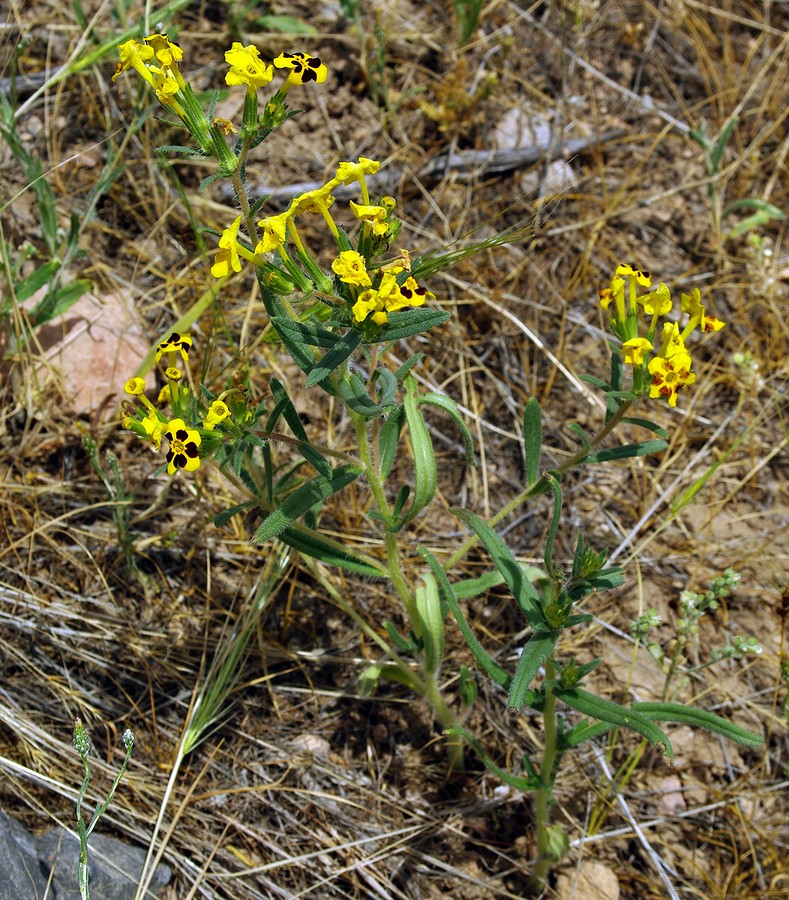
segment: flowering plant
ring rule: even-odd
[[[359,679],[362,691],[371,695],[382,677],[399,682],[425,698],[449,736],[449,767],[462,767],[464,740],[505,783],[535,794],[537,849],[534,886],[542,886],[551,863],[567,849],[566,836],[549,822],[553,788],[563,753],[614,728],[629,727],[672,758],[671,745],[659,722],[681,721],[710,729],[745,744],[757,745],[760,738],[723,718],[668,702],[622,705],[593,695],[583,683],[600,660],[582,664],[562,659],[558,646],[565,631],[584,626],[592,617],[579,606],[590,593],[620,586],[624,576],[578,534],[574,558],[566,567],[554,559],[554,542],[562,521],[561,476],[570,469],[656,453],[666,448],[667,431],[647,418],[629,418],[630,408],[643,400],[676,405],[681,392],[697,380],[686,343],[694,331],[717,331],[724,324],[707,313],[697,289],[681,295],[680,308],[689,318],[683,329],[673,319],[670,289],[633,265],[621,264],[599,298],[612,334],[611,379],[586,378],[605,395],[606,417],[593,436],[579,431],[580,447],[562,465],[543,473],[541,409],[531,398],[523,411],[525,485],[488,523],[466,508],[451,510],[473,535],[443,561],[427,546],[416,547],[424,565],[412,578],[402,561],[413,540],[412,525],[435,501],[437,464],[425,411],[431,407],[449,416],[460,429],[469,466],[475,462],[472,436],[458,404],[446,394],[419,389],[420,353],[396,363],[390,351],[397,341],[440,327],[449,317],[425,279],[468,255],[525,233],[506,234],[459,251],[412,258],[408,250],[392,250],[401,228],[393,197],[374,197],[372,181],[381,163],[366,157],[340,162],[331,178],[294,198],[284,211],[261,214],[262,201],[249,195],[245,173],[249,152],[293,116],[285,101],[291,87],[327,80],[327,66],[307,53],[284,53],[266,64],[256,47],[235,42],[225,55],[228,85],[245,89],[240,126],[205,115],[179,69],[184,53],[163,34],[122,45],[118,74],[133,67],[165,106],[174,111],[198,143],[198,148],[170,147],[170,151],[214,157],[218,170],[203,183],[226,177],[233,185],[240,212],[221,232],[210,272],[220,285],[250,264],[277,339],[302,371],[306,388],[323,392],[352,425],[355,444],[346,450],[309,436],[287,384],[271,377],[269,398],[250,398],[245,384],[194,384],[188,366],[193,340],[179,325],[156,349],[155,361],[168,363],[156,405],[146,397],[143,372],[127,381],[122,423],[158,450],[166,438],[166,473],[202,473],[208,461],[238,490],[239,502],[215,517],[220,526],[242,511],[259,516],[254,541],[283,543],[299,553],[305,566],[378,651]],[[454,619],[480,671],[504,688],[510,709],[535,712],[543,719],[544,749],[539,764],[525,757],[523,773],[502,770],[464,724],[476,694],[476,679],[466,666],[449,676],[445,668],[445,628]],[[513,672],[502,667],[476,637],[460,602],[503,582],[525,620],[528,636]],[[493,528],[506,517],[540,494],[549,496],[551,513],[541,571],[523,567]],[[353,485],[369,494],[366,527],[378,529],[383,554],[375,558],[321,529],[320,516],[331,497]],[[387,580],[400,603],[400,627],[388,621],[382,629],[364,619],[323,566]],[[483,544],[492,569],[480,579],[452,580],[453,570],[475,544]],[[333,245],[332,259],[323,265],[308,244],[302,222],[319,215]],[[604,447],[615,428],[624,423],[651,431],[653,439]],[[287,72],[284,83],[262,104],[257,93],[271,83],[275,69]],[[570,726],[559,713],[559,702],[583,717]],[[456,701],[441,687],[448,679],[458,686]]]

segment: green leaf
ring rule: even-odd
[[[421,333],[446,322],[451,315],[443,310],[427,309],[408,309],[389,314],[388,322],[374,342],[395,341]]]
[[[311,443],[306,432],[296,409],[289,397],[283,384],[277,378],[270,378],[270,387],[272,394],[277,402],[274,409],[268,419],[266,431],[272,432],[280,415],[284,415],[286,422],[299,442],[297,448],[302,457],[322,475],[326,477],[331,477],[332,468],[328,461]]]
[[[577,687],[569,688],[556,687],[554,691],[556,696],[568,705],[587,716],[614,725],[631,729],[662,750],[669,760],[673,760],[674,756],[669,740],[663,731],[647,715],[596,696]]]
[[[506,583],[532,627],[537,631],[540,625],[547,626],[542,609],[542,600],[534,587],[526,576],[522,567],[517,561],[501,538],[479,516],[469,511],[455,508],[450,511],[473,530],[486,547],[496,567],[501,573]]]
[[[315,352],[308,346],[292,339],[288,332],[280,332],[275,323],[274,327],[282,342],[298,366],[305,372],[309,374],[315,364]],[[290,318],[280,296],[266,284],[263,273],[260,269],[256,269],[257,278],[265,308],[272,322]],[[324,389],[331,391],[329,387],[324,385]]]
[[[533,700],[534,694],[528,690],[531,683],[544,663],[553,652],[559,635],[559,631],[538,631],[533,634],[523,648],[514,677],[510,686],[507,707],[515,709],[519,709],[526,704],[530,704]],[[527,699],[528,693],[532,696]]]
[[[540,459],[542,442],[541,411],[540,405],[535,397],[530,397],[525,406],[523,424],[524,450],[527,482],[530,487],[535,484],[539,476]]]
[[[638,426],[653,432],[667,441],[669,436],[667,430],[652,421],[638,417],[622,417],[621,422]]]
[[[85,279],[78,279],[62,287],[48,293],[33,309],[30,314],[33,325],[39,327],[57,316],[65,314],[84,294],[92,288],[92,283]]]
[[[609,384],[594,376],[584,374],[580,374],[578,377],[581,381],[604,391],[610,391],[611,387]]]
[[[590,464],[624,459],[643,456],[655,453],[660,453],[668,447],[666,440],[651,440],[598,451],[589,454],[582,459],[579,464]]]
[[[560,862],[569,852],[570,846],[569,837],[561,825],[550,825],[545,827],[547,839],[547,846],[546,857],[554,862]]]
[[[382,405],[373,401],[368,394],[364,384],[359,376],[354,373],[349,373],[338,382],[339,393],[346,405],[354,412],[367,419],[373,419],[383,416],[394,408],[390,405]]]
[[[461,415],[456,402],[446,395],[433,392],[428,392],[420,397],[418,401],[419,405],[430,405],[438,408],[449,414],[460,430],[467,462],[470,466],[475,464],[473,438]]]
[[[411,439],[414,467],[414,487],[410,506],[399,522],[400,527],[406,524],[430,504],[435,494],[437,483],[437,472],[435,456],[430,436],[425,421],[418,408],[417,385],[410,373],[406,378],[404,384],[406,391],[403,407]]]
[[[633,709],[655,721],[664,721],[681,723],[711,731],[739,744],[756,749],[764,746],[764,741],[760,736],[725,719],[710,712],[676,703],[664,702],[639,702],[632,705]]]
[[[380,429],[379,436],[380,473],[382,480],[386,480],[390,472],[396,458],[400,434],[406,418],[402,407],[396,407],[386,418]]]
[[[357,466],[346,465],[333,470],[331,478],[320,476],[303,485],[287,497],[279,508],[269,515],[258,528],[253,539],[257,543],[262,543],[279,535],[307,511],[321,503],[358,478],[363,470]]]
[[[424,573],[423,578],[423,583],[417,586],[415,594],[417,614],[419,618],[418,627],[418,636],[422,639],[425,669],[427,673],[433,674],[437,673],[443,660],[445,643],[444,630],[444,620],[441,609],[438,587],[435,577],[430,573]]]
[[[430,566],[438,582],[439,587],[457,622],[460,630],[469,648],[472,652],[480,668],[501,686],[507,687],[511,680],[509,674],[497,664],[482,646],[471,629],[464,615],[457,598],[444,570],[436,558],[427,548],[419,546],[416,551]]]
[[[321,382],[350,356],[362,340],[358,332],[351,330],[341,337],[337,342],[314,366],[307,378],[307,386],[312,386]]]
[[[21,303],[28,298],[51,280],[61,267],[60,261],[56,260],[51,260],[41,265],[15,285],[14,290],[14,295],[17,301]]]
[[[386,577],[386,572],[373,561],[356,555],[316,532],[295,524],[286,528],[279,536],[279,540],[301,553],[329,565],[370,577],[377,578]]]
[[[257,500],[251,500],[233,506],[215,516],[213,521],[215,526],[219,528],[223,527],[228,521],[236,515],[253,507],[257,504]]]
[[[384,627],[391,641],[398,650],[405,653],[415,653],[419,650],[419,646],[413,639],[404,637],[399,633],[391,621],[387,620],[384,623]]]
[[[378,368],[374,372],[371,378],[371,384],[374,389],[374,396],[376,401],[383,406],[391,406],[397,392],[398,383],[394,373],[384,368]]]
[[[276,316],[270,320],[280,335],[286,334],[296,343],[319,347],[325,349],[333,349],[342,337],[322,327],[317,323],[296,321],[285,316]]]
[[[531,777],[520,777],[512,775],[495,764],[491,758],[486,754],[478,740],[466,729],[460,726],[452,726],[446,730],[446,734],[456,734],[462,736],[474,750],[487,769],[505,784],[521,792],[530,793],[540,787],[539,778]]]
[[[583,721],[574,726],[572,729],[563,733],[560,737],[560,746],[568,748],[573,748],[578,746],[583,742],[594,739],[611,730],[614,726],[606,722],[597,722]]]

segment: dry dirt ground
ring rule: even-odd
[[[645,650],[634,653],[628,622],[651,606],[664,618],[657,636],[670,649],[682,589],[702,590],[729,565],[742,574],[741,586],[707,619],[687,653],[690,666],[736,635],[758,637],[762,654],[701,669],[677,683],[678,699],[713,710],[764,736],[765,748],[750,751],[683,727],[668,728],[678,756],[672,769],[629,734],[587,745],[564,760],[553,815],[572,841],[548,896],[669,897],[745,898],[789,896],[785,635],[789,604],[789,509],[787,439],[789,304],[785,221],[775,216],[748,223],[757,202],[788,211],[789,5],[779,2],[489,2],[465,45],[450,1],[361,3],[355,19],[339,4],[210,2],[174,3],[151,19],[184,46],[183,69],[204,92],[223,87],[223,54],[233,39],[256,43],[265,59],[299,47],[320,56],[331,70],[326,84],[297,98],[303,112],[259,148],[248,170],[256,192],[273,192],[269,208],[358,155],[381,159],[405,221],[401,242],[417,252],[473,241],[533,221],[537,237],[467,259],[430,286],[452,318],[432,341],[410,340],[425,356],[419,376],[469,409],[481,464],[466,468],[457,432],[439,415],[431,422],[440,464],[438,513],[414,523],[413,538],[443,553],[460,540],[454,504],[491,517],[524,483],[519,427],[526,398],[536,395],[543,408],[547,466],[559,464],[576,445],[568,424],[596,427],[602,413],[579,374],[605,376],[608,356],[597,295],[619,261],[633,261],[678,288],[699,287],[726,326],[699,351],[697,384],[682,394],[676,411],[654,405],[649,412],[670,432],[669,448],[657,457],[577,471],[565,483],[565,523],[555,553],[567,560],[580,527],[593,547],[609,547],[628,577],[624,588],[588,599],[595,621],[561,646],[563,656],[603,657],[589,684],[608,697],[646,700],[660,695],[664,674]],[[103,47],[144,15],[141,3],[97,4],[3,3],[0,72],[23,146],[40,161],[65,229],[74,213],[81,232],[68,274],[92,283],[79,305],[20,344],[25,312],[4,300],[4,359],[0,365],[0,805],[34,829],[71,820],[81,769],[69,741],[75,716],[86,721],[96,750],[92,803],[108,788],[119,762],[120,732],[131,726],[137,737],[132,765],[99,829],[148,848],[193,692],[225,636],[256,602],[267,551],[248,540],[258,520],[212,524],[234,496],[209,470],[170,481],[141,441],[118,426],[120,388],[147,352],[211,286],[210,258],[217,239],[200,228],[225,228],[236,214],[221,184],[199,191],[206,164],[157,156],[155,148],[184,138],[130,73],[111,83],[117,53]],[[424,705],[401,687],[382,685],[374,698],[361,697],[356,680],[374,650],[295,557],[275,595],[263,606],[226,713],[206,741],[187,757],[165,809],[159,839],[174,876],[165,897],[521,897],[535,852],[530,799],[499,783],[468,751],[466,773],[447,779],[443,738]],[[192,365],[209,383],[240,376],[262,398],[271,373],[298,383],[277,347],[257,340],[267,321],[247,271],[231,281],[195,326]],[[0,143],[4,299],[9,297],[10,267],[28,242],[30,261],[48,258],[30,176]],[[467,724],[499,765],[518,772],[522,755],[541,747],[539,720],[506,713],[506,696],[480,678],[480,696]],[[468,604],[473,627],[498,659],[511,666],[523,641],[522,624],[504,590],[496,589]],[[339,574],[334,585],[374,627],[402,618],[394,598],[375,583]],[[506,540],[520,559],[539,562],[548,516],[538,502],[506,524]],[[365,496],[355,489],[324,511],[324,527],[365,544]],[[323,401],[293,387],[310,432],[347,442],[350,434]],[[490,174],[484,152],[537,146],[536,159]],[[712,141],[735,122],[714,172],[691,133],[703,128]],[[450,627],[447,672],[473,659]],[[110,489],[91,465],[84,436],[95,440]],[[218,114],[239,118],[239,95],[224,92]],[[120,501],[127,510],[125,548],[112,514]],[[101,192],[90,194],[111,160],[120,170]],[[467,150],[479,156],[428,167],[443,154]],[[480,552],[466,561],[466,574],[480,573],[488,563]],[[330,249],[318,228],[306,235],[317,252]],[[108,467],[106,450],[118,457],[118,481]]]

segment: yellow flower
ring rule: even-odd
[[[726,323],[716,317],[707,315],[706,309],[700,300],[700,292],[698,288],[694,288],[689,295],[685,293],[681,294],[681,307],[682,311],[689,315],[690,321],[685,331],[689,333],[697,324],[702,332],[707,332],[718,331],[724,327]]]
[[[246,85],[250,93],[270,82],[273,76],[273,67],[264,63],[260,58],[259,51],[254,45],[243,46],[240,42],[233,42],[231,49],[225,52],[225,60],[231,67],[225,77],[226,83],[231,86],[240,85]]]
[[[173,475],[179,468],[188,471],[193,471],[200,467],[199,447],[201,442],[201,437],[198,431],[187,427],[183,419],[177,418],[170,421],[163,431],[169,442],[170,447],[166,455],[168,465],[167,470],[169,475]]]
[[[389,308],[393,310],[407,306],[422,306],[427,299],[435,299],[436,295],[427,289],[418,285],[416,281],[413,277],[409,277],[400,288],[400,294],[401,298],[399,306]]]
[[[665,322],[663,328],[661,346],[658,355],[666,359],[670,358],[679,352],[687,352],[685,347],[684,340],[679,329],[678,323],[674,322]]]
[[[134,377],[125,382],[124,389],[126,393],[132,396],[139,396],[145,391],[145,382],[143,378],[139,377]]]
[[[649,394],[650,398],[665,398],[671,407],[675,407],[677,402],[677,392],[681,386],[695,383],[696,375],[690,371],[692,362],[690,355],[686,350],[680,350],[669,358],[655,357],[648,363],[648,369],[653,378]]]
[[[644,354],[653,349],[653,345],[649,341],[644,338],[634,338],[623,343],[623,350],[624,362],[629,365],[638,366],[643,365]]]
[[[165,376],[169,381],[177,383],[182,379],[182,374],[181,370],[176,367],[170,366],[165,371]]]
[[[157,97],[163,105],[167,105],[172,102],[175,95],[180,89],[178,82],[173,75],[171,70],[167,68],[160,68],[156,66],[150,66],[148,71],[153,74],[154,78],[153,87]],[[172,104],[175,106],[180,108],[180,104]]]
[[[171,390],[169,382],[163,386],[160,391],[157,398],[157,403],[161,405],[167,405],[171,400]]]
[[[672,303],[669,290],[666,284],[661,282],[658,288],[640,297],[637,297],[637,302],[644,307],[645,312],[649,315],[654,317],[667,315],[671,311]]]
[[[186,334],[182,335],[174,331],[166,340],[161,342],[157,347],[155,353],[155,362],[159,362],[163,354],[180,352],[181,357],[184,361],[188,361],[188,356],[189,350],[192,345],[192,339],[190,335]]]
[[[388,314],[410,306],[420,306],[429,298],[435,299],[435,295],[424,288],[419,286],[413,277],[409,277],[401,287],[397,283],[397,272],[393,270],[384,272],[377,290],[371,289],[362,293],[354,304],[352,311],[357,322],[364,322],[369,316],[378,326],[388,322]]]
[[[364,257],[356,251],[348,250],[340,253],[339,257],[332,262],[332,269],[344,283],[367,288],[372,284],[370,277],[366,270]]]
[[[320,188],[304,192],[293,199],[290,205],[290,214],[293,215],[304,212],[319,213],[333,205],[334,197],[330,194],[334,184],[329,182]]]
[[[362,205],[350,200],[350,206],[356,218],[370,225],[374,236],[378,237],[386,233],[388,229],[388,222],[389,212],[384,206],[366,205]]]
[[[146,434],[156,449],[160,449],[162,436],[164,428],[164,423],[155,416],[150,414],[142,419],[141,424]]]
[[[218,399],[212,402],[206,414],[203,425],[206,430],[214,430],[215,427],[230,415],[230,411],[224,401]]]
[[[380,167],[380,162],[368,158],[360,157],[356,163],[348,161],[339,163],[334,180],[339,184],[349,185],[352,180],[361,180],[365,175],[369,175],[377,173]]]
[[[289,209],[283,213],[262,219],[257,223],[262,232],[262,236],[255,248],[255,254],[264,254],[283,247],[287,236],[287,227],[292,214]]]
[[[381,325],[386,323],[388,319],[383,302],[376,290],[369,289],[360,294],[352,308],[352,312],[355,320],[360,323],[364,322],[372,312],[372,318],[375,323]]]
[[[282,53],[272,62],[276,68],[291,69],[286,82],[288,86],[295,84],[303,85],[308,82],[323,83],[327,76],[327,68],[318,57],[313,57],[305,53],[298,52],[294,53]]]
[[[242,267],[239,256],[237,238],[242,218],[240,214],[229,228],[224,229],[219,240],[219,248],[214,259],[214,263],[211,268],[211,274],[218,278],[229,275],[231,270],[235,272],[240,272]]]
[[[627,264],[621,264],[617,266],[616,273],[618,275],[631,276],[635,278],[637,284],[643,287],[651,287],[651,276],[649,272],[637,269]]]
[[[159,65],[166,69],[171,68],[183,58],[183,51],[181,47],[174,42],[170,41],[167,35],[163,33],[156,33],[144,38],[146,45],[152,48]]]
[[[143,79],[153,86],[154,80],[145,63],[154,60],[154,49],[135,40],[131,40],[119,45],[120,62],[116,66],[116,70],[112,78],[113,83],[123,72],[133,67]]]

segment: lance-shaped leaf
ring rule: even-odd
[[[559,635],[559,631],[538,631],[531,636],[523,648],[516,671],[510,686],[507,704],[509,708],[518,709],[532,701],[534,696],[529,690],[529,686],[547,659],[554,651]]]
[[[324,456],[311,444],[305,429],[296,409],[289,397],[283,384],[277,378],[270,378],[270,390],[276,402],[275,406],[268,418],[266,425],[266,432],[273,432],[280,417],[283,416],[294,435],[299,441],[297,448],[299,452],[307,462],[311,464],[319,473],[327,477],[331,475],[331,466]]]
[[[334,469],[331,477],[320,476],[303,485],[287,497],[279,508],[269,515],[258,528],[254,537],[255,543],[262,543],[282,533],[295,521],[311,509],[358,478],[362,471],[359,466],[346,465]]]
[[[431,439],[424,419],[418,407],[417,390],[416,383],[412,376],[408,374],[404,383],[406,390],[403,406],[406,420],[411,438],[414,467],[414,487],[409,508],[399,522],[400,527],[408,523],[431,502],[435,494],[437,483],[437,472],[435,456]]]
[[[449,313],[441,310],[431,309],[409,309],[388,314],[388,323],[376,339],[376,343],[384,341],[395,341],[424,332],[445,322],[449,317]]]
[[[323,349],[331,349],[341,340],[341,336],[325,328],[314,322],[299,322],[285,316],[275,316],[271,321],[280,335],[287,334],[293,342],[319,347]]]
[[[396,407],[386,418],[379,432],[379,442],[380,474],[383,481],[387,478],[396,458],[400,435],[405,419],[404,410],[400,407]]]
[[[628,417],[630,416],[621,418],[621,422],[635,425],[651,431],[660,437],[667,440],[669,436],[667,430],[652,421],[639,417]]]
[[[423,577],[423,583],[417,586],[415,594],[417,612],[419,617],[418,632],[423,644],[423,652],[426,671],[431,674],[437,673],[443,660],[445,643],[444,632],[444,620],[441,609],[438,587],[435,577],[430,573],[426,573]]]
[[[419,546],[416,550],[430,566],[436,578],[441,591],[458,624],[460,630],[481,669],[492,678],[495,682],[504,687],[508,686],[511,680],[510,675],[496,663],[482,646],[474,634],[460,606],[451,584],[441,565],[432,553],[427,548]]]
[[[284,543],[305,555],[318,560],[323,563],[370,577],[379,578],[386,577],[386,572],[372,560],[363,557],[352,553],[340,545],[316,532],[295,523],[288,527],[279,535],[279,539]]]
[[[450,511],[465,523],[475,532],[490,554],[495,566],[501,573],[506,583],[532,627],[536,630],[542,624],[548,631],[542,608],[542,599],[526,575],[523,568],[514,557],[504,542],[487,523],[474,513],[466,510],[454,508]]]
[[[360,334],[354,330],[350,330],[343,335],[329,351],[314,365],[307,378],[307,385],[312,386],[321,382],[350,356],[362,340]]]
[[[681,723],[711,731],[737,743],[752,748],[762,747],[764,743],[760,736],[721,717],[710,712],[676,703],[666,702],[640,702],[632,704],[633,709],[655,721]]]
[[[674,757],[669,740],[663,731],[647,716],[642,713],[601,698],[577,687],[569,688],[555,687],[554,692],[557,697],[576,710],[597,720],[633,730],[657,747],[662,748],[662,752],[672,761]]]
[[[287,332],[281,332],[274,326],[284,345],[297,365],[305,372],[309,374],[314,365],[316,356],[313,349],[300,341],[293,340]],[[262,275],[258,270],[258,280],[264,305],[271,320],[281,320],[290,318],[280,296],[267,286]]]
[[[586,464],[604,462],[642,456],[663,451],[668,446],[665,440],[651,440],[597,451],[589,454],[581,460],[579,464]]]
[[[388,413],[393,407],[389,405],[382,405],[371,399],[360,377],[354,373],[349,373],[338,382],[339,394],[348,407],[354,412],[367,419],[372,419],[380,417]]]
[[[474,449],[472,436],[454,400],[446,395],[433,392],[429,392],[420,397],[418,401],[420,405],[432,405],[448,413],[460,429],[463,442],[466,459],[469,465],[474,465]]]

